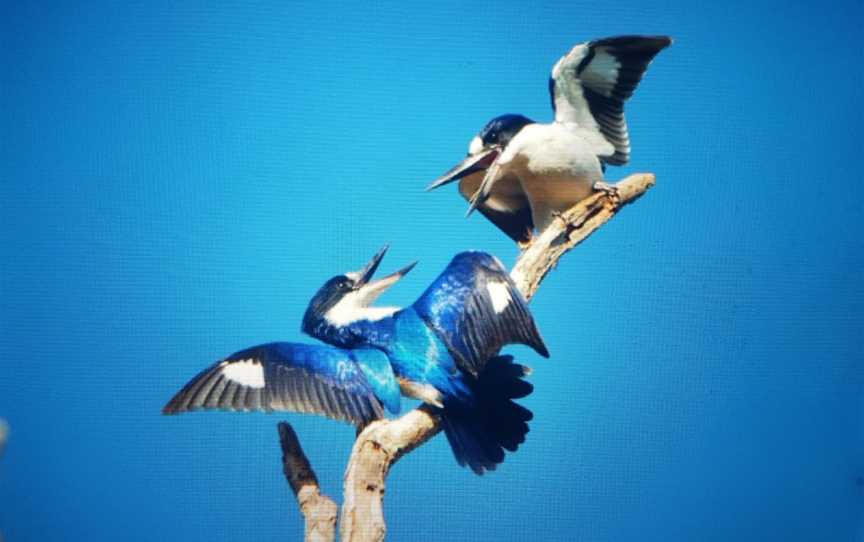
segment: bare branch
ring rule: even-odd
[[[362,431],[354,445],[345,476],[344,498],[340,531],[343,542],[378,541],[385,539],[386,527],[383,515],[383,501],[386,476],[392,464],[402,456],[427,441],[440,431],[440,420],[431,408],[425,405],[395,420],[375,422]],[[594,194],[563,214],[560,221],[541,233],[518,259],[511,274],[519,289],[528,300],[533,296],[545,276],[563,255],[590,235],[615,215],[621,207],[633,201],[654,185],[654,174],[635,174],[613,185],[613,190]]]
[[[386,531],[383,509],[386,477],[391,466],[400,458],[436,435],[441,429],[441,421],[434,407],[424,405],[396,419],[375,421],[362,430],[355,441],[345,475],[340,531],[342,542],[376,542],[384,539]],[[527,300],[533,297],[543,279],[563,255],[588,237],[609,220],[624,206],[634,201],[655,184],[654,174],[634,174],[611,186],[590,196],[562,214],[559,220],[535,237],[529,247],[519,256],[511,274],[517,286]],[[285,458],[286,476],[294,489],[307,520],[306,541],[334,540],[333,527],[336,518],[335,505],[330,499],[321,495],[313,472],[288,424],[284,423],[279,426]],[[314,511],[318,506],[327,511],[326,516],[330,530],[329,538],[311,538],[314,528],[310,529],[311,518],[318,517]],[[297,485],[289,471],[289,455],[300,459],[299,472],[305,472],[309,486]],[[322,504],[305,504],[300,492],[308,487],[315,499],[326,502]],[[290,431],[291,447],[286,448],[286,439],[283,433],[283,425]],[[295,469],[292,462],[291,473]]]
[[[333,500],[321,494],[318,480],[309,462],[302,449],[295,431],[288,422],[279,422],[278,428],[283,455],[283,468],[285,476],[297,499],[301,511],[306,520],[305,537],[306,542],[330,542],[335,540],[335,530],[337,518],[337,506]]]
[[[387,531],[383,513],[384,482],[391,466],[401,457],[427,441],[441,430],[440,419],[435,413],[435,408],[425,404],[394,420],[382,420],[371,423],[359,435],[354,445],[345,475],[344,498],[340,528],[341,541],[348,542],[382,541]]]
[[[599,191],[578,203],[534,239],[531,244],[519,257],[511,273],[512,278],[526,299],[530,299],[536,292],[542,280],[564,254],[583,241],[609,220],[624,206],[636,200],[656,183],[654,174],[641,173],[632,175],[611,186],[612,190]]]

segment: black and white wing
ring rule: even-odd
[[[319,414],[359,425],[383,417],[382,403],[376,396],[363,371],[349,351],[322,345],[308,345],[289,343],[268,343],[235,353],[198,374],[163,407],[163,414],[173,414],[202,409],[217,409],[237,411],[288,411]]]
[[[557,62],[552,70],[549,86],[556,121],[576,123],[588,132],[586,138],[604,162],[615,165],[622,165],[628,163],[630,150],[629,137],[624,112],[624,102],[633,94],[649,64],[657,53],[671,44],[672,40],[666,36],[620,36],[601,39],[577,45]]]
[[[504,345],[516,343],[528,345],[544,357],[548,357],[549,353],[537,329],[526,302],[516,287],[506,270],[496,258],[484,252],[464,252],[455,256],[447,267],[413,305],[418,314],[445,344],[455,359],[460,368],[476,376],[481,372],[489,359],[496,355]]]

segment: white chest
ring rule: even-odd
[[[523,165],[529,174],[540,176],[577,177],[601,175],[599,160],[577,127],[557,123],[527,125],[510,144],[514,146],[512,162]]]

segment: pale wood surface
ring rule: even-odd
[[[337,513],[337,506],[335,502],[321,493],[318,480],[301,446],[295,431],[287,422],[277,424],[283,453],[283,470],[286,478],[295,495],[302,514],[305,518],[305,540],[309,542],[330,542],[335,540]]]
[[[382,541],[386,534],[386,524],[383,511],[386,478],[390,468],[397,460],[433,437],[441,430],[440,421],[433,407],[424,405],[393,420],[382,420],[373,422],[360,431],[353,447],[345,474],[343,507],[341,511],[340,532],[342,542]],[[534,296],[546,275],[554,268],[561,257],[588,237],[614,216],[624,206],[636,200],[656,183],[654,174],[638,173],[627,177],[604,191],[598,191],[562,214],[559,219],[534,238],[529,246],[518,257],[511,274],[521,293],[529,300]],[[322,495],[313,471],[301,448],[296,436],[287,423],[282,421],[280,428],[286,477],[295,493],[306,521],[306,541],[322,542],[335,540],[336,506],[332,500]],[[283,433],[288,434],[289,446]]]

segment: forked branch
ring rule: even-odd
[[[340,531],[342,542],[382,541],[387,531],[383,511],[386,475],[397,460],[433,437],[441,430],[440,419],[431,407],[423,405],[396,419],[375,421],[360,431],[353,447],[345,474],[344,499],[341,514]],[[587,238],[615,215],[624,206],[636,200],[656,183],[654,174],[632,174],[604,191],[598,191],[562,214],[559,219],[532,240],[531,245],[519,255],[510,275],[526,300],[531,300],[543,279],[563,255]],[[321,494],[318,482],[294,432],[285,421],[279,425],[285,474],[295,494],[306,521],[306,541],[330,541],[335,540],[336,504]]]

